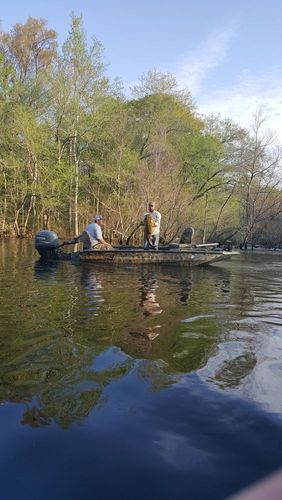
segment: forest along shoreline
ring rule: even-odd
[[[96,213],[102,213],[106,220],[105,237],[112,243],[124,242],[141,220],[149,200],[155,200],[157,208],[162,213],[161,238],[164,244],[179,236],[185,227],[191,226],[196,229],[197,243],[231,240],[234,245],[245,247],[248,243],[273,248],[282,246],[281,148],[275,139],[275,135],[265,129],[265,117],[259,112],[253,117],[252,126],[247,130],[230,120],[214,116],[199,115],[196,104],[189,89],[181,88],[173,75],[152,70],[142,76],[129,95],[118,78],[112,81],[106,75],[102,43],[96,39],[89,44],[83,25],[83,17],[72,14],[69,32],[64,42],[60,46],[57,34],[44,19],[28,18],[24,24],[16,23],[9,32],[0,31],[0,120],[3,125],[0,140],[1,161],[0,168],[0,235],[30,236],[42,229],[50,229],[67,236],[79,235]],[[135,234],[133,243],[141,242],[142,238],[140,231]]]

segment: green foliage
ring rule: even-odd
[[[72,234],[80,231],[97,210],[108,218],[108,230],[112,240],[125,239],[139,222],[150,198],[155,199],[162,214],[162,236],[165,241],[169,241],[180,234],[184,226],[195,224],[199,240],[232,238],[245,241],[256,235],[264,221],[278,217],[282,209],[280,184],[277,174],[282,152],[274,149],[269,138],[260,134],[263,119],[256,117],[252,133],[247,132],[229,120],[223,120],[219,117],[199,117],[189,91],[179,88],[173,75],[152,70],[141,77],[140,82],[133,87],[131,100],[125,98],[121,82],[117,79],[112,83],[106,78],[102,44],[95,37],[89,45],[84,31],[82,18],[73,14],[67,38],[58,52],[56,33],[47,27],[46,21],[29,18],[25,24],[16,24],[9,33],[0,34],[0,219],[0,234],[14,232],[20,237],[44,227],[54,228]]]

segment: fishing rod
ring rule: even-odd
[[[138,229],[145,224],[142,223],[144,222],[140,222],[133,230],[129,236],[127,237],[126,241],[126,245],[129,245],[129,242],[130,240]]]

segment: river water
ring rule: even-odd
[[[64,262],[45,264],[40,262],[31,242],[0,241],[0,447],[1,499],[75,500],[80,499],[151,500],[222,499],[282,465],[282,256],[242,255],[206,268],[192,268],[169,266],[119,266]]]

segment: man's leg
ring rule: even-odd
[[[152,244],[156,250],[158,250],[159,238],[159,234],[155,234],[157,235],[153,235],[152,238]]]
[[[149,248],[149,244],[146,233],[144,231],[144,250],[148,250]]]

